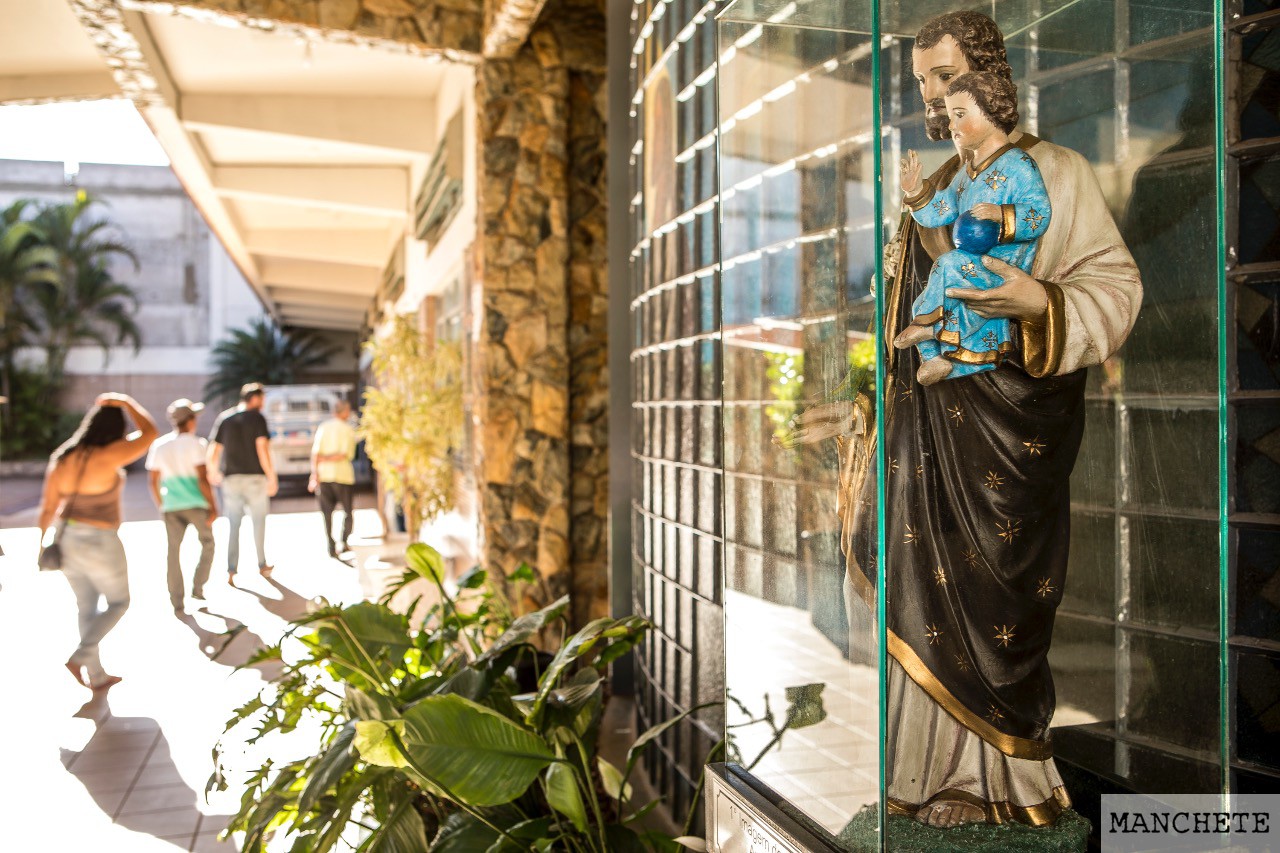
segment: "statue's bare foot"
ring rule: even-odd
[[[910,324],[894,340],[894,346],[899,349],[903,349],[934,338],[932,326],[925,326]]]
[[[968,823],[985,822],[986,817],[982,809],[968,802],[953,800],[942,800],[925,805],[917,811],[915,818],[918,822],[938,828],[950,828]]]
[[[932,385],[948,377],[952,370],[952,363],[944,357],[936,357],[923,362],[917,373],[917,380],[923,385]]]

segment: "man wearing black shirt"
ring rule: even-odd
[[[259,570],[264,577],[269,577],[273,567],[267,563],[265,552],[265,528],[270,498],[277,493],[278,483],[270,452],[267,422],[261,411],[264,397],[263,385],[251,382],[241,388],[241,404],[221,413],[217,419],[209,438],[207,469],[211,483],[222,486],[223,512],[230,524],[228,544],[228,583],[234,585],[239,559],[239,531],[241,521],[247,509],[252,522]]]

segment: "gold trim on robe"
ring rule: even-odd
[[[1042,761],[1053,757],[1052,740],[1037,741],[1021,738],[1001,732],[985,720],[972,713],[943,685],[934,676],[907,643],[891,631],[887,631],[888,651],[899,663],[915,683],[921,687],[934,701],[964,726],[1003,753],[1015,758],[1038,760]]]
[[[1017,347],[1010,341],[1002,342],[997,350],[978,352],[970,350],[960,345],[960,336],[958,332],[947,330],[943,330],[937,334],[936,339],[941,342],[958,347],[955,351],[942,353],[942,356],[953,361],[971,364],[988,364],[999,363],[1005,359],[1009,353],[1013,352]]]
[[[988,168],[1001,156],[1015,147],[1012,143],[1007,143],[982,161],[982,163],[975,167],[966,166],[966,170],[971,179],[975,179]]]
[[[1023,368],[1032,377],[1041,378],[1054,375],[1060,366],[1066,342],[1065,296],[1061,287],[1055,283],[1041,281],[1047,295],[1047,304],[1044,316],[1039,320],[1026,320],[1019,323],[1023,355]]]
[[[952,717],[986,742],[1010,757],[1043,761],[1053,757],[1052,740],[1036,741],[1018,737],[1001,732],[985,720],[969,711],[948,689],[937,680],[906,642],[887,629],[888,653],[894,657],[912,680]],[[857,593],[870,608],[875,609],[876,589],[859,568],[851,567],[848,577]]]
[[[933,796],[925,803],[916,805],[892,798],[886,798],[886,810],[891,814],[914,817],[919,810],[931,804],[942,801],[964,802],[984,811],[987,823],[1000,824],[1017,822],[1037,827],[1042,827],[1054,825],[1061,813],[1071,807],[1071,800],[1064,786],[1053,788],[1053,796],[1041,803],[1029,806],[1020,806],[1007,801],[988,802],[969,792],[957,789],[947,789]]]
[[[1001,204],[1001,210],[1002,218],[999,242],[1003,244],[1012,243],[1016,235],[1016,209],[1014,204]]]
[[[915,315],[912,320],[912,325],[925,326],[930,326],[934,323],[942,319],[944,314],[944,308],[941,306],[933,311],[923,315]]]
[[[926,178],[923,182],[922,187],[916,195],[903,198],[904,204],[912,210],[917,211],[923,209],[933,198],[937,191],[934,185],[930,179]]]

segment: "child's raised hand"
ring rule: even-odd
[[[907,156],[900,160],[900,182],[902,189],[907,196],[915,195],[920,191],[922,183],[922,168],[916,152],[908,149]]]

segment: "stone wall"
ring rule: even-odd
[[[577,615],[595,619],[609,614],[608,537],[608,293],[606,149],[607,104],[603,9],[593,0],[588,0],[558,16],[566,25],[561,37],[575,45],[578,65],[571,73],[569,100],[569,225],[570,229],[569,292],[570,484],[571,557]]]
[[[605,516],[607,503],[605,332],[607,266],[604,241],[604,29],[597,5],[550,3],[528,42],[510,60],[487,59],[479,75],[477,104],[480,124],[483,268],[479,283],[484,314],[476,350],[481,388],[477,401],[481,486],[481,523],[485,563],[511,570],[524,561],[534,565],[548,582],[541,599],[574,594],[574,622],[581,623],[608,611]]]
[[[332,33],[345,33],[444,54],[453,60],[471,61],[480,53],[483,22],[482,0],[162,0],[130,0],[130,7],[204,17],[212,13],[228,14],[249,22],[282,22]]]

